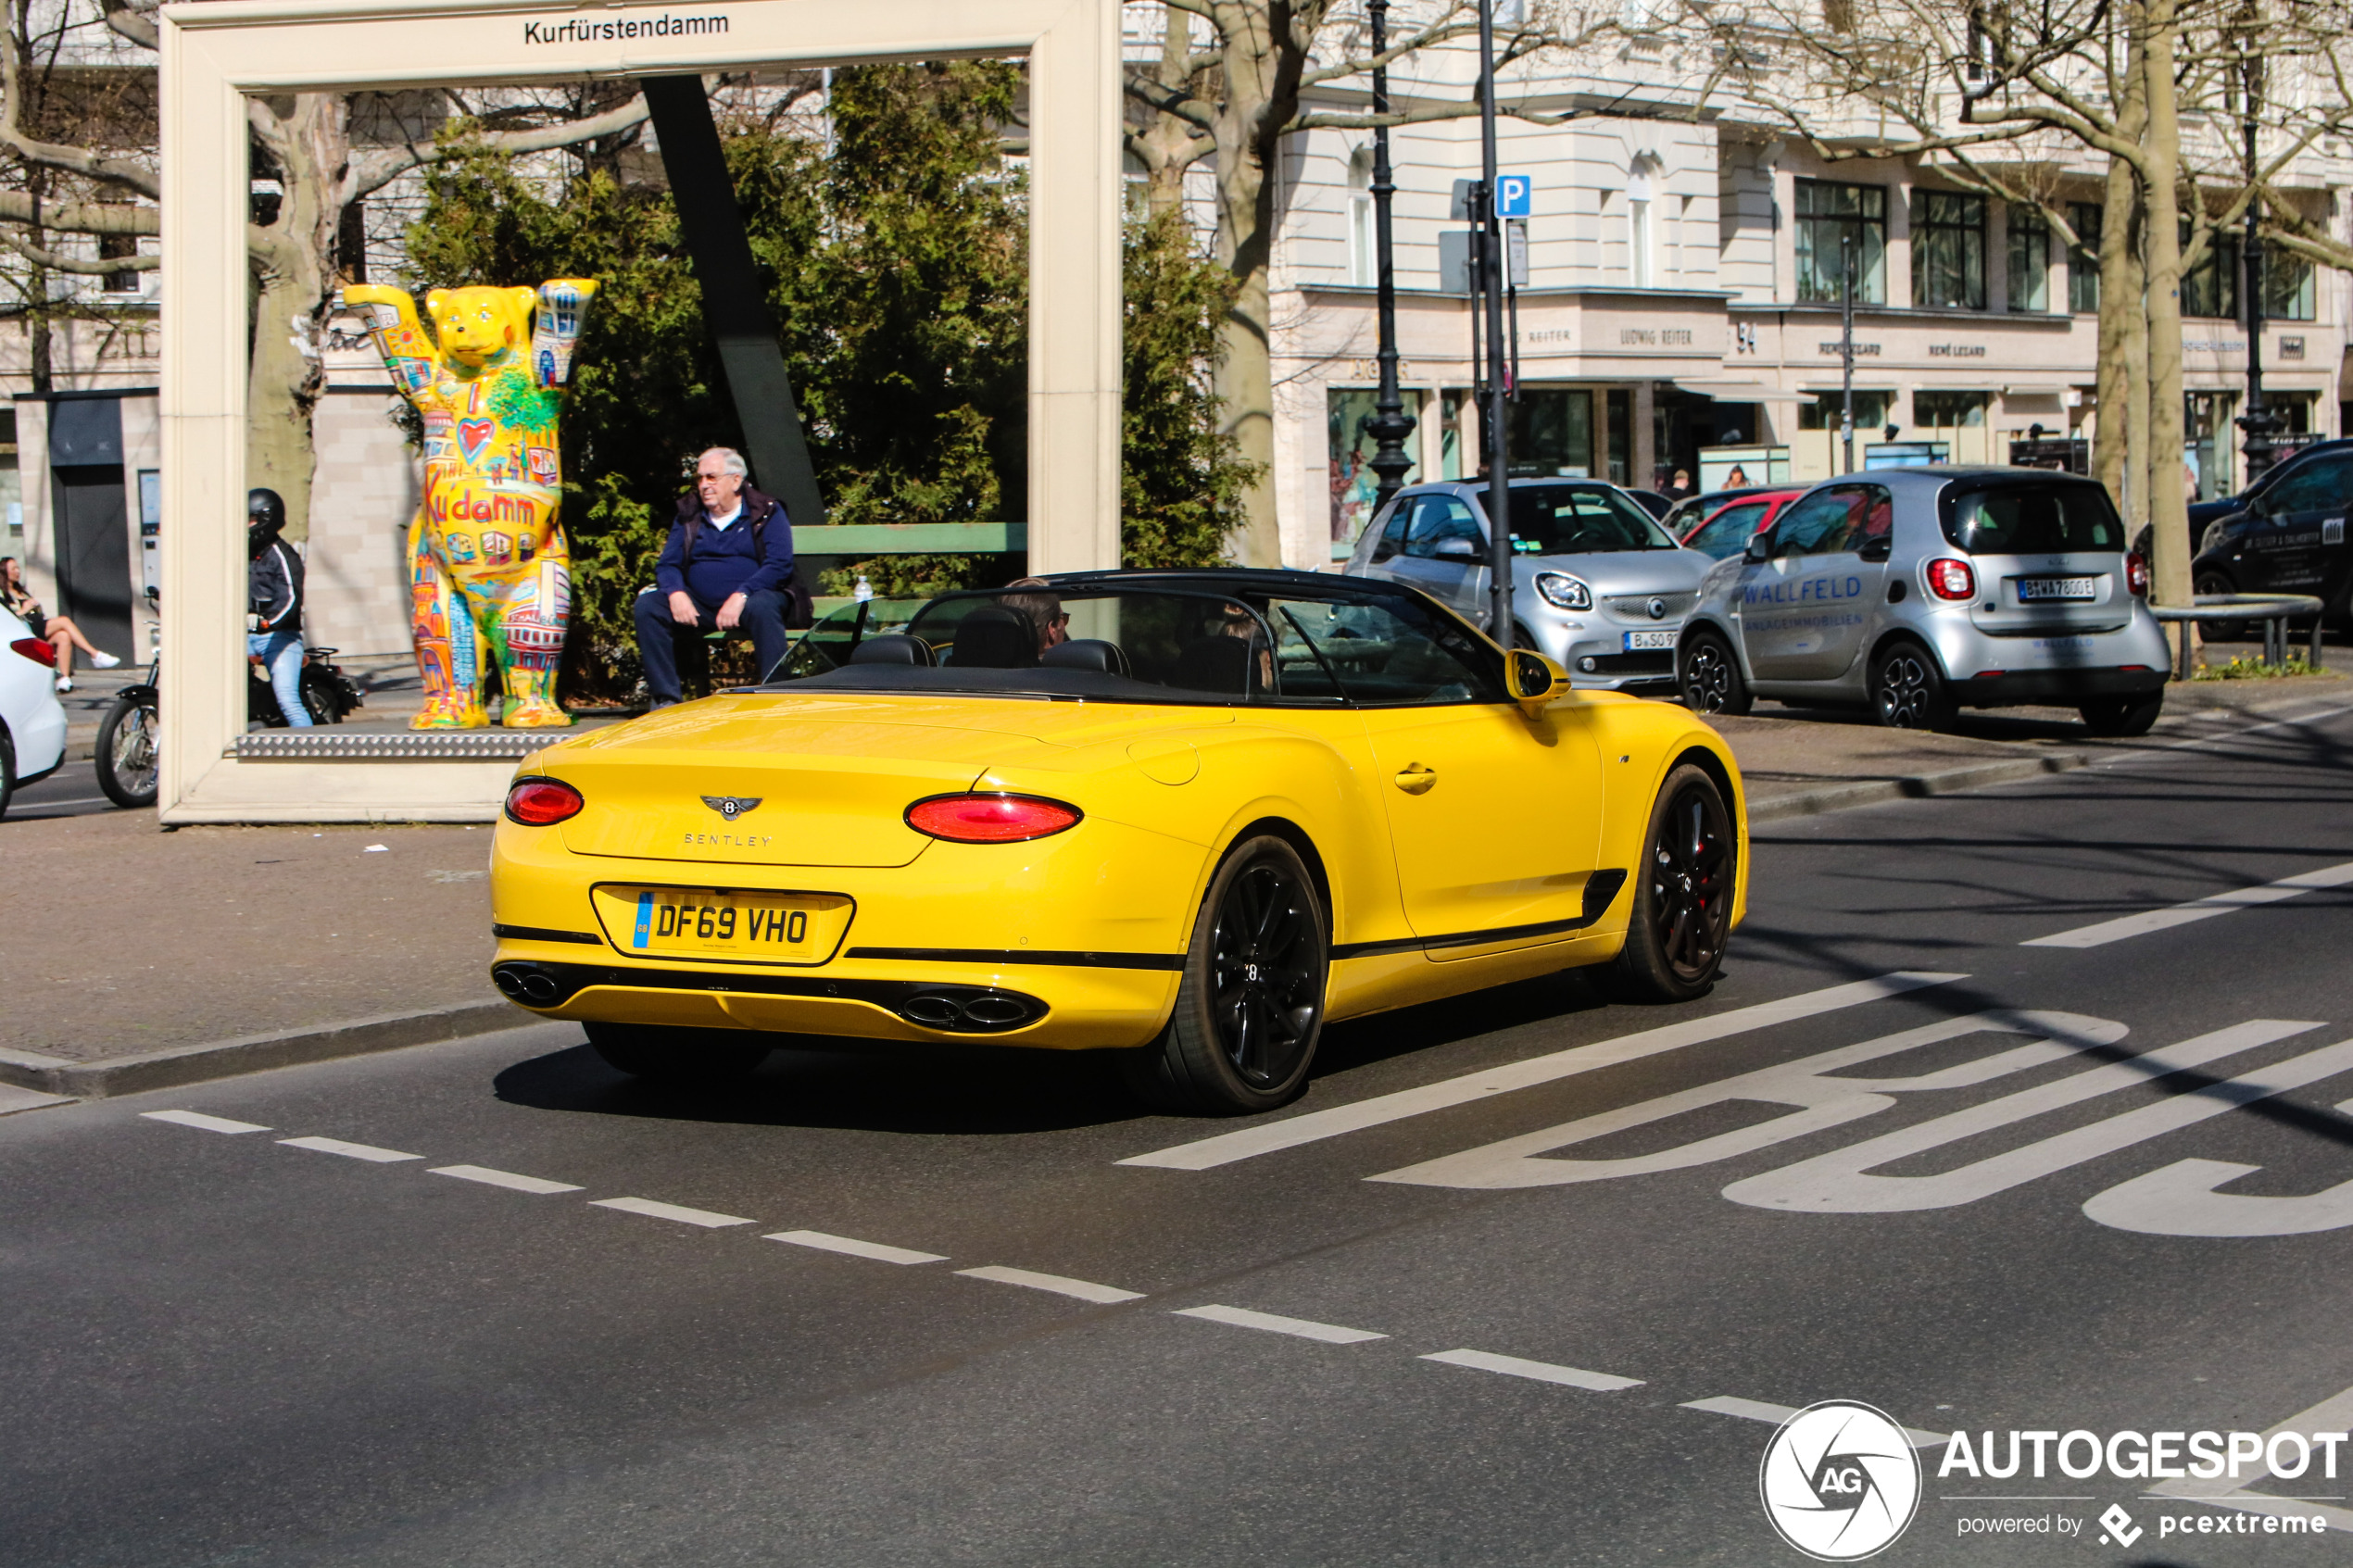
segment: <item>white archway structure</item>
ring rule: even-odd
[[[1120,370],[1120,118],[1118,0],[606,0],[597,5],[523,0],[199,0],[165,6],[162,30],[162,582],[171,655],[163,687],[162,822],[489,819],[513,759],[254,761],[232,754],[245,725],[243,640],[247,166],[246,95],[720,71],[773,64],[844,65],[883,60],[1026,55],[1030,118],[1029,559],[1040,572],[1118,564]]]

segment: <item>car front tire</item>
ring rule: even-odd
[[[584,1025],[591,1047],[607,1064],[617,1071],[656,1084],[686,1087],[718,1087],[741,1080],[761,1065],[774,1047],[762,1037],[736,1031],[598,1022]]]
[[[1306,1083],[1324,1020],[1329,943],[1324,908],[1311,874],[1297,850],[1280,836],[1255,835],[1234,847],[1211,880],[1195,923],[1172,1017],[1157,1040],[1131,1054],[1125,1065],[1130,1087],[1156,1107],[1214,1114],[1245,1114],[1272,1110],[1296,1098]]]
[[[1739,843],[1721,789],[1704,769],[1686,762],[1672,771],[1656,797],[1638,864],[1627,941],[1611,970],[1609,990],[1625,1000],[1670,1003],[1693,1001],[1712,989],[1729,939]]]
[[[2200,634],[2205,640],[2220,642],[2240,642],[2248,640],[2254,635],[2254,623],[2244,621],[2211,621],[2198,623]],[[2229,596],[2238,593],[2237,585],[2227,576],[2218,571],[2210,571],[2198,576],[2193,587],[2196,596]]]
[[[1679,663],[1679,682],[1684,704],[1697,714],[1740,716],[1748,713],[1754,704],[1730,646],[1721,635],[1709,630],[1695,633],[1684,646]]]
[[[1883,727],[1939,731],[1952,727],[1957,706],[1933,657],[1918,643],[1901,642],[1891,645],[1874,659],[1869,675],[1870,706]]]

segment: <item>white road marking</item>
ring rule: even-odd
[[[2123,1023],[2070,1013],[1999,1010],[1936,1022],[1763,1069],[1369,1177],[1376,1182],[1487,1189],[1551,1185],[1655,1173],[1730,1160],[1869,1117],[1895,1105],[1894,1094],[1969,1087],[2067,1058],[2087,1047],[2113,1044],[2130,1033]],[[1552,1159],[1551,1151],[1709,1108],[1732,1103],[1790,1106],[1792,1113],[1649,1154],[1608,1159]],[[2036,1039],[1931,1073],[1890,1078],[1846,1075],[1861,1064],[1938,1043],[1982,1034],[2034,1035]]]
[[[1683,1403],[1680,1407],[1779,1425],[1799,1413],[1799,1409],[1734,1397],[1715,1397]],[[1949,1436],[1906,1427],[1902,1428],[1912,1447],[1919,1448],[1944,1446],[1949,1441]]]
[[[54,1095],[10,1085],[0,1085],[0,1116],[69,1102],[72,1097]]]
[[[2353,1068],[2353,1041],[2280,1061],[2219,1084],[2210,1084],[1958,1167],[1922,1176],[1872,1174],[1876,1168],[2120,1090],[2147,1085],[2161,1077],[2322,1026],[2312,1022],[2257,1020],[2070,1075],[1734,1183],[1723,1189],[1723,1197],[1755,1207],[1808,1212],[1880,1213],[1920,1211],[1970,1203],[2276,1094]]]
[[[946,1255],[938,1255],[808,1230],[769,1234],[763,1238],[827,1251],[901,1265],[912,1265],[946,1261]]]
[[[2353,861],[2300,873],[2265,884],[2240,888],[2168,907],[2025,941],[2020,945],[2078,949],[2094,947],[2250,908],[2259,907],[2299,897],[2306,893],[2353,884]]]
[[[388,1163],[421,1160],[425,1157],[322,1136],[305,1136],[276,1141],[284,1146],[333,1154],[371,1162]]]
[[[1643,1385],[1642,1380],[1466,1348],[1423,1355],[1418,1359],[1596,1391],[1617,1391]]]
[[[1072,1278],[1002,1266],[990,1265],[956,1271],[958,1275],[1067,1296],[1097,1304],[1114,1304],[1144,1298],[1142,1293]]]
[[[2277,1197],[2220,1193],[2214,1189],[2261,1170],[2260,1166],[2201,1159],[2186,1159],[2132,1179],[2095,1196],[2082,1206],[2084,1215],[2100,1223],[2142,1234],[2207,1237],[2274,1236],[2314,1234],[2353,1225],[2353,1179],[2308,1195]]]
[[[480,1166],[461,1164],[431,1169],[428,1173],[439,1174],[521,1192],[542,1195],[584,1190],[581,1185],[551,1181]]]
[[[593,1200],[591,1205],[709,1228],[720,1228],[754,1223],[752,1219],[726,1215],[633,1197],[623,1197],[610,1199]]]
[[[1172,1313],[1241,1327],[1290,1336],[1331,1344],[1353,1344],[1390,1337],[1384,1334],[1221,1305],[1177,1310]]]
[[[1193,1171],[1208,1169],[1686,1047],[1795,1021],[1967,978],[1964,974],[1904,972],[1840,985],[1569,1048],[1516,1063],[1125,1159],[1117,1164]]]
[[[140,1113],[144,1118],[228,1135],[239,1135],[273,1130],[266,1126],[182,1110],[166,1110]]]
[[[2204,1502],[2252,1512],[2282,1515],[2319,1513],[2333,1530],[2353,1533],[2353,1511],[2240,1489],[2243,1484],[2225,1475],[2208,1480],[2186,1478],[2163,1482],[2151,1488],[2145,1496]],[[2353,1388],[2349,1388],[2286,1420],[2261,1435],[2267,1455],[2271,1438],[2284,1433],[2296,1433],[2309,1439],[2316,1433],[2342,1434],[2353,1428]],[[2259,1479],[2270,1477],[2268,1462]]]

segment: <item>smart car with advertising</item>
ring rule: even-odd
[[[1943,728],[1962,709],[2035,705],[2075,707],[2089,728],[2103,734],[2145,734],[2160,713],[2169,670],[2168,642],[2146,605],[2147,565],[2126,546],[2122,520],[2097,482],[2039,470],[1934,467],[1887,470],[1836,479],[1816,487],[1710,572],[1679,649],[1679,677],[1686,702],[1700,713],[1745,713],[1755,696],[1865,705],[1887,726]]]

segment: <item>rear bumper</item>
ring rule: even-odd
[[[2162,690],[2169,679],[2166,670],[2087,669],[2083,670],[2007,672],[1953,681],[1950,687],[1961,706],[1979,708],[2037,705],[2072,707],[2088,700],[2143,696]]]

